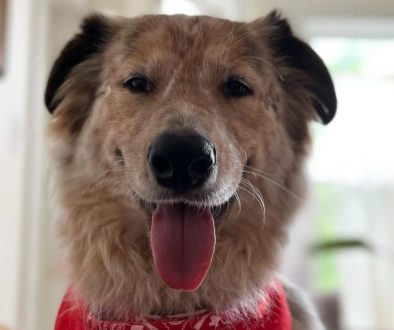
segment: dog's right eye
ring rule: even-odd
[[[133,92],[140,93],[146,92],[150,92],[153,88],[153,85],[151,81],[146,77],[142,75],[135,75],[128,78],[123,82],[123,86]]]
[[[242,78],[241,77],[233,76],[228,79],[221,87],[223,93],[228,96],[238,98],[246,96],[253,94],[253,92],[246,81]]]

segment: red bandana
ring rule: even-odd
[[[211,312],[200,312],[193,316],[187,315],[182,315],[167,317],[150,317],[143,321],[124,322],[99,320],[87,312],[86,308],[78,301],[74,299],[70,288],[64,298],[60,307],[56,321],[55,330],[167,330],[171,329],[178,330],[208,330],[221,329],[244,330],[252,329],[259,330],[291,330],[291,318],[287,301],[283,288],[279,284],[274,287],[266,290],[267,299],[260,304],[260,309],[256,314],[242,321],[236,322],[230,322],[224,317]]]

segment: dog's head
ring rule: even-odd
[[[207,17],[167,16],[148,16],[131,19],[91,16],[84,21],[81,32],[68,43],[55,63],[50,75],[45,97],[47,107],[53,116],[50,126],[54,155],[59,173],[58,180],[64,219],[62,227],[69,249],[76,283],[92,305],[103,311],[113,304],[119,310],[135,309],[139,312],[171,312],[204,307],[223,308],[242,301],[251,301],[274,268],[279,248],[283,242],[285,225],[298,204],[298,196],[302,195],[302,163],[309,144],[308,122],[314,118],[328,124],[336,113],[336,96],[330,76],[320,57],[307,45],[293,35],[288,23],[275,12],[266,17],[247,24]]]

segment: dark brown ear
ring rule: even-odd
[[[65,81],[76,66],[86,60],[101,52],[109,38],[110,38],[112,29],[109,20],[105,17],[97,14],[93,14],[84,19],[81,25],[81,32],[75,35],[73,39],[68,42],[55,62],[50,73],[45,94],[45,103],[49,112],[53,113],[58,105],[62,101],[57,94],[59,88]]]
[[[288,23],[287,20],[283,19],[277,11],[273,11],[267,17],[268,24],[273,27],[269,42],[270,42],[274,52],[274,55],[284,59],[287,65],[298,70],[308,78],[302,82],[303,87],[309,89],[313,97],[313,103],[316,113],[324,124],[328,124],[335,116],[337,107],[337,102],[335,90],[331,77],[325,65],[322,60],[313,49],[304,42],[294,36]]]

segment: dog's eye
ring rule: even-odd
[[[225,95],[233,97],[241,97],[249,95],[250,95],[254,92],[252,90],[245,81],[244,79],[237,77],[230,77],[222,86],[222,90]]]
[[[152,82],[148,80],[149,79],[142,75],[135,75],[128,78],[123,82],[123,86],[129,89],[130,91],[140,93],[145,92],[149,92],[152,90],[153,86]]]

